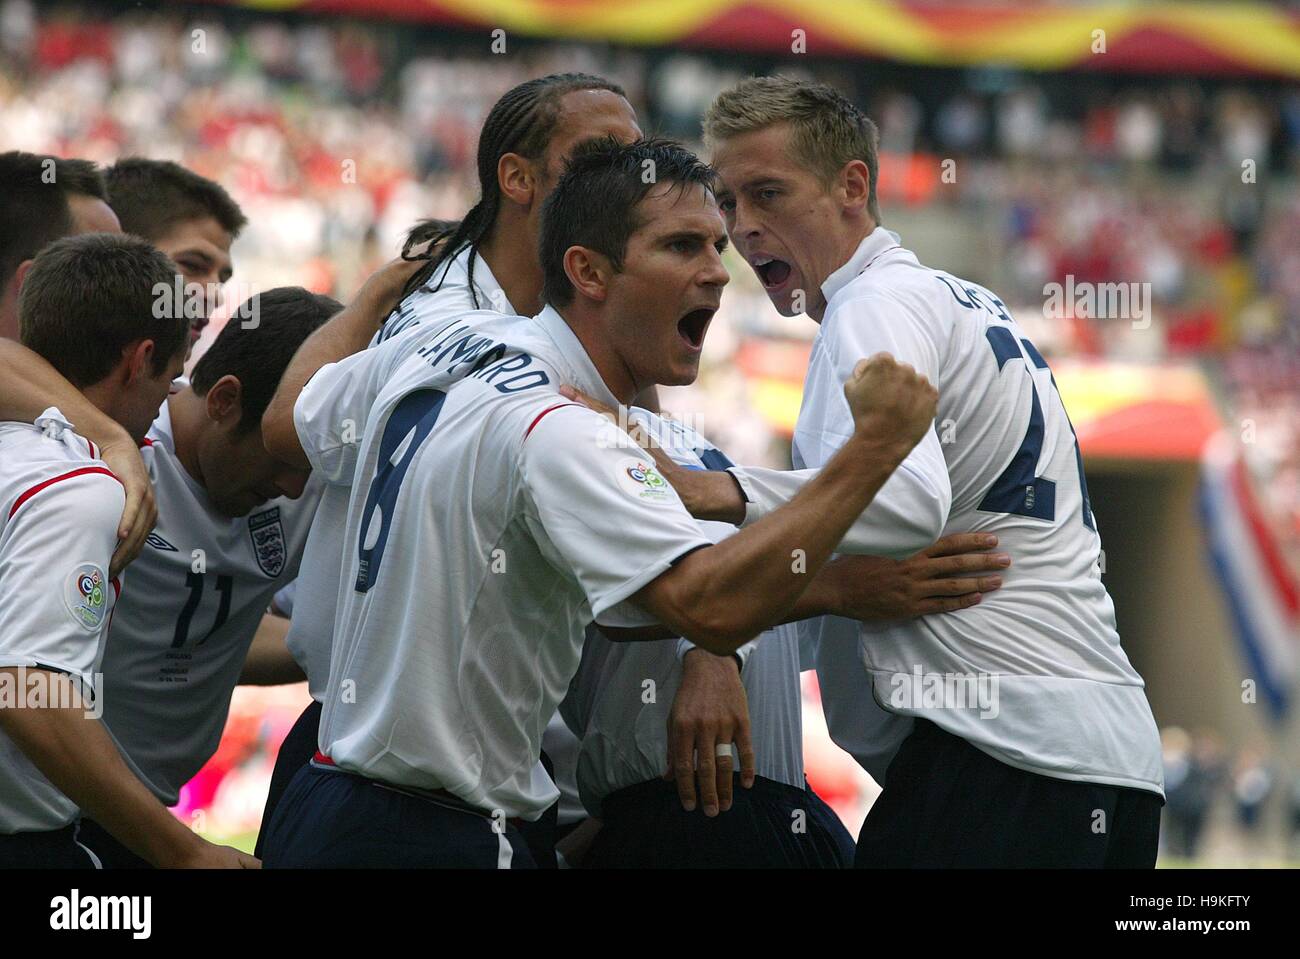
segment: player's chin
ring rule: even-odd
[[[792,288],[791,290],[768,291],[767,294],[770,301],[779,314],[788,317],[800,315],[803,311],[796,307],[794,292]]]
[[[657,385],[668,386],[683,386],[693,384],[699,375],[699,354],[676,356],[673,363],[656,379]]]

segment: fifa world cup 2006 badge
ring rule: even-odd
[[[617,475],[619,484],[622,489],[638,499],[649,502],[672,502],[676,497],[671,487],[658,471],[653,464],[638,458],[629,457],[620,464]]]
[[[98,629],[103,623],[108,606],[107,595],[108,582],[104,570],[92,563],[85,563],[78,566],[72,573],[65,588],[65,600],[69,610],[78,624],[89,630]]]

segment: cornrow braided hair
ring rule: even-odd
[[[418,289],[433,293],[441,288],[452,258],[467,246],[471,249],[468,267],[470,291],[475,308],[481,308],[474,284],[474,270],[478,247],[489,237],[502,203],[496,175],[500,158],[507,153],[516,153],[531,160],[543,156],[559,118],[561,98],[572,91],[605,90],[626,98],[626,92],[616,83],[590,74],[562,73],[536,78],[515,86],[499,99],[488,114],[480,134],[477,150],[477,168],[480,191],[480,198],[459,223],[440,230],[431,229],[433,221],[426,221],[412,230],[403,246],[402,257],[407,260],[428,259],[427,263],[409,279],[402,293],[402,300]],[[427,285],[440,267],[445,267],[435,286]],[[416,253],[427,242],[427,247]]]

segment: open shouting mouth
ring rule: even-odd
[[[781,288],[788,280],[792,272],[791,265],[787,262],[776,258],[760,255],[751,259],[751,264],[764,287],[769,293]]]
[[[716,311],[711,308],[698,308],[687,313],[680,319],[677,325],[679,335],[693,351],[701,350],[708,327]]]

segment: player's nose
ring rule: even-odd
[[[721,253],[715,250],[698,278],[701,285],[708,286],[724,287],[730,280],[730,275],[723,261]]]
[[[741,198],[737,198],[731,214],[728,232],[732,241],[742,253],[747,253],[749,247],[755,246],[762,233],[761,223],[748,203]]]

